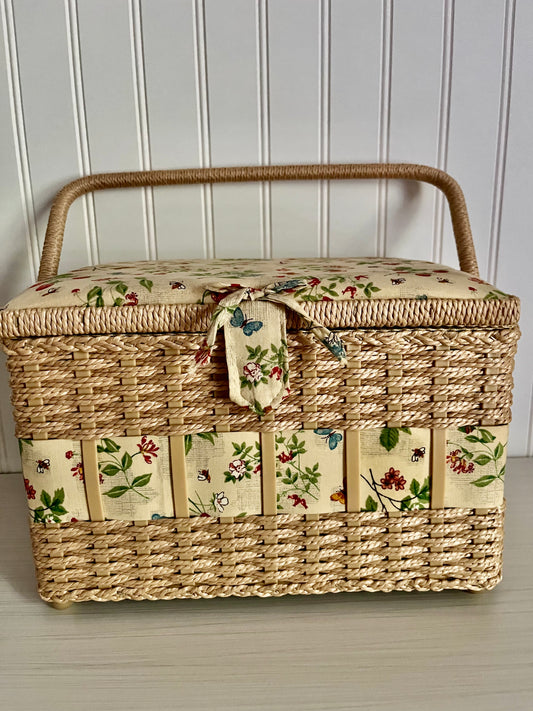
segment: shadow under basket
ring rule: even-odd
[[[63,525],[31,525],[31,533],[39,591],[42,598],[50,603],[189,598],[205,598],[231,596],[272,596],[359,591],[440,591],[450,589],[480,591],[492,589],[501,579],[503,542],[504,506],[490,510],[448,509],[385,514],[374,512],[298,516],[288,515],[246,517],[237,521],[217,522],[204,518],[162,520],[147,522],[80,522]]]

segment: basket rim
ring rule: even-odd
[[[216,307],[215,304],[189,304],[125,306],[32,308],[0,311],[0,337],[6,339],[47,336],[109,334],[114,333],[206,333]],[[520,300],[513,295],[501,300],[457,299],[428,298],[424,300],[407,298],[385,299],[376,298],[369,301],[347,301],[306,303],[302,305],[308,315],[332,329],[375,328],[426,328],[430,327],[497,328],[513,326],[518,323],[520,314]],[[308,326],[302,318],[292,313],[287,313],[287,327],[292,331],[307,330]]]

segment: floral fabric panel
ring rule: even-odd
[[[189,511],[191,516],[242,516],[262,513],[261,449],[259,433],[249,432],[215,433],[211,432],[184,436]],[[101,439],[97,445],[101,501],[106,519],[143,520],[174,516],[168,437],[139,436]],[[431,501],[430,478],[431,430],[416,428],[384,428],[360,431],[360,479],[361,511],[402,511],[429,508]],[[275,433],[277,509],[279,513],[327,513],[346,510],[344,471],[345,432],[327,428],[312,430],[286,431]],[[89,520],[80,442],[71,440],[19,440],[26,494],[32,520],[39,523]],[[445,507],[492,508],[503,504],[508,426],[483,427],[465,426],[447,430],[445,457]]]
[[[445,502],[445,507],[488,508],[502,505],[504,496],[504,483],[508,434],[508,426],[484,427],[467,426],[447,430]]]
[[[346,510],[343,478],[344,462],[344,433],[326,428],[312,430],[286,431],[275,434],[277,507],[279,513],[326,513]]]
[[[132,307],[137,305],[217,303],[234,290],[245,287],[259,288],[282,281],[295,281],[291,294],[297,302],[338,301],[403,298],[418,299],[448,298],[463,299],[504,299],[509,297],[481,279],[448,267],[430,262],[384,258],[332,258],[328,259],[300,259],[248,260],[230,259],[167,261],[123,262],[81,268],[37,283],[9,302],[6,308],[11,310],[38,307]]]
[[[22,462],[24,481],[31,519],[37,523],[58,523],[89,519],[89,515],[85,491],[80,442],[71,440],[19,440]]]
[[[280,305],[258,301],[247,301],[229,309],[229,317],[224,326],[225,348],[228,372],[230,398],[234,402],[248,407],[260,415],[277,406],[289,393],[289,377],[288,354],[286,335],[286,319],[284,311]]]
[[[174,511],[170,470],[168,437],[118,437],[103,439],[97,444],[101,499],[106,519],[131,520],[145,520],[161,516],[173,517]]]
[[[212,432],[185,436],[185,444],[189,508],[190,516],[230,516],[237,517],[262,513],[261,460],[260,434],[247,432],[221,433]]]
[[[230,293],[221,300],[213,315],[206,337],[194,357],[193,369],[200,367],[210,360],[219,328],[224,327],[226,356],[228,372],[230,398],[235,403],[252,409],[257,415],[261,416],[278,406],[289,393],[289,364],[286,334],[286,319],[284,307],[296,312],[306,320],[312,334],[342,363],[346,363],[346,349],[339,335],[330,331],[322,324],[307,315],[300,305],[290,294],[302,280],[285,280],[268,286],[262,289],[252,288],[240,288]]]
[[[430,508],[430,430],[414,428],[384,428],[372,430],[364,430],[360,431],[361,510],[370,511],[398,511]]]

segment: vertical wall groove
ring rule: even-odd
[[[198,113],[198,123],[200,154],[200,167],[210,167],[211,163],[209,120],[209,111],[207,69],[206,29],[205,20],[205,0],[194,0],[193,9],[193,22],[196,74]],[[212,185],[202,185],[203,224],[204,228],[204,250],[206,258],[213,258],[215,254],[213,199]]]
[[[506,0],[504,22],[500,98],[497,145],[493,191],[489,248],[488,279],[491,283],[496,283],[498,264],[504,184],[509,125],[513,54],[514,32],[516,0]]]
[[[331,11],[330,0],[321,0],[319,8],[319,135],[319,163],[328,163],[330,156],[330,84],[331,44],[330,28],[331,22]],[[329,181],[321,181],[319,197],[319,256],[324,257],[329,256]]]
[[[378,162],[388,162],[389,156],[391,97],[392,59],[393,24],[393,0],[382,0],[381,66],[380,79],[379,104]],[[387,248],[387,213],[388,191],[387,181],[380,181],[378,186],[377,225],[377,239],[376,252],[378,256],[385,256]]]
[[[15,150],[19,180],[21,200],[24,214],[27,239],[26,241],[29,264],[32,281],[36,281],[39,265],[39,246],[30,170],[22,101],[20,73],[19,69],[13,5],[13,0],[1,0],[1,8],[5,43],[10,105],[12,121],[14,146]]]
[[[144,54],[142,30],[142,18],[140,0],[130,0],[130,20],[133,79],[136,111],[140,164],[143,170],[151,170],[151,162],[147,99],[146,92],[146,81],[144,63]],[[157,249],[153,189],[152,187],[143,188],[143,206],[147,259],[157,259]]]
[[[77,0],[65,0],[65,15],[66,21],[72,103],[73,107],[79,169],[81,175],[91,173],[91,167],[84,93],[81,59],[81,51],[79,35],[79,26],[77,6]],[[99,260],[99,254],[94,199],[94,194],[90,193],[82,197],[87,240],[88,253],[91,264],[97,264]]]
[[[445,0],[443,12],[442,54],[441,67],[441,82],[440,89],[438,139],[436,161],[437,167],[443,170],[447,170],[448,143],[449,134],[452,78],[454,29],[455,0]],[[444,194],[438,189],[435,194],[434,219],[433,252],[432,259],[438,263],[442,262],[443,254],[443,238],[445,205]]]
[[[271,163],[270,148],[270,113],[269,90],[269,64],[268,41],[268,0],[258,0],[256,17],[257,27],[257,60],[258,82],[259,158],[260,164],[265,165]],[[272,258],[272,231],[270,182],[263,182],[260,189],[260,201],[261,217],[260,221],[262,252],[262,258]]]

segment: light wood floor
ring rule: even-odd
[[[533,710],[533,567],[532,562],[533,460],[515,459],[509,464],[506,487],[508,501],[504,582],[492,592],[476,595],[458,592],[371,594],[362,593],[275,599],[226,599],[202,601],[82,603],[59,613],[42,603],[36,595],[26,520],[24,491],[20,475],[0,475],[0,708],[4,711],[75,711],[79,709],[100,711],[150,709],[313,710],[392,709],[396,711]]]

